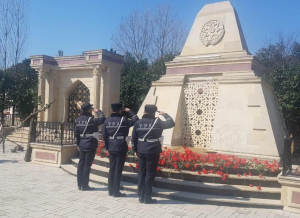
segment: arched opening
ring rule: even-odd
[[[76,118],[80,116],[81,112],[81,110],[77,108],[77,102],[80,101],[84,103],[86,102],[90,102],[90,92],[88,88],[80,81],[78,83],[70,93],[68,97],[68,122],[74,122]]]

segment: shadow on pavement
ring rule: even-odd
[[[104,187],[100,188],[95,188],[94,192],[95,191],[108,191],[107,187]]]
[[[5,162],[10,163],[17,163],[20,161],[16,160],[0,160],[0,164],[3,163],[7,163]]]

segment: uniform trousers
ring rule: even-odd
[[[95,157],[96,151],[96,149],[86,150],[80,149],[79,156],[79,161],[77,171],[77,180],[78,186],[86,188],[87,187],[88,187],[89,182],[89,178],[92,164]]]
[[[147,199],[151,198],[152,194],[152,188],[156,173],[159,159],[159,153],[155,154],[144,154],[138,153],[138,160],[139,164],[138,175],[138,195]]]
[[[127,153],[122,153],[118,154],[114,153],[109,153],[109,157],[110,167],[108,181],[108,187],[109,193],[114,194],[118,194],[120,191],[120,183],[123,169],[126,158]]]

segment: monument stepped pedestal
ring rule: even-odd
[[[247,207],[282,208],[280,197],[281,189],[276,177],[269,177],[259,178],[258,176],[246,177],[242,178],[235,175],[229,175],[229,184],[218,175],[214,174],[203,174],[199,175],[197,172],[185,171],[173,171],[171,172],[167,169],[162,169],[162,171],[158,172],[153,185],[153,196],[196,203],[208,203],[210,204],[242,207],[241,206]],[[96,156],[91,169],[90,181],[97,182],[106,185],[108,184],[109,163],[109,159]],[[137,170],[130,165],[136,165],[132,162],[130,163],[127,158],[122,175],[121,182],[122,189],[137,192]],[[79,160],[78,158],[71,158],[72,164],[61,165],[61,168],[65,171],[73,175],[77,175],[77,167]],[[263,185],[262,190],[258,191],[255,187],[249,187],[250,183],[254,185]]]

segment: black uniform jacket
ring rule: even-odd
[[[86,129],[85,134],[93,134],[94,132],[98,132],[98,127],[103,124],[106,118],[104,114],[100,109],[97,113],[98,117],[99,118],[94,118],[91,114],[87,112],[83,112],[80,117],[77,118],[76,121],[75,135],[76,141],[77,146],[84,150],[93,150],[97,148],[98,146],[98,140],[95,138],[90,136],[90,137],[84,136],[86,137],[80,137],[80,133],[81,135],[83,133],[86,126],[89,118],[91,118]]]
[[[116,132],[122,118],[122,115],[117,113],[112,113],[110,117],[106,119],[104,123],[103,134],[103,138],[105,145],[106,150],[108,150],[110,154],[111,153],[119,154],[120,153],[125,153],[128,151],[128,147],[127,143],[126,138],[127,137],[129,132],[129,128],[133,126],[135,122],[139,119],[137,115],[131,110],[130,109],[129,113],[132,118],[131,120],[130,120],[125,117],[124,117],[121,125],[117,133]],[[123,137],[123,139],[110,139],[115,133],[115,138],[118,137]]]
[[[151,128],[156,119],[155,117],[148,114],[144,114],[146,115],[143,115],[142,119],[136,122],[132,133],[132,139],[133,151],[136,152],[144,154],[149,154],[162,153],[161,144],[159,141],[153,142],[141,141],[138,139],[143,139],[144,137]],[[163,130],[166,129],[171,128],[175,126],[175,122],[174,121],[169,115],[165,113],[163,115],[166,120],[167,121],[163,121],[158,118],[158,119],[153,128],[146,137],[145,139],[159,139],[162,135]]]

